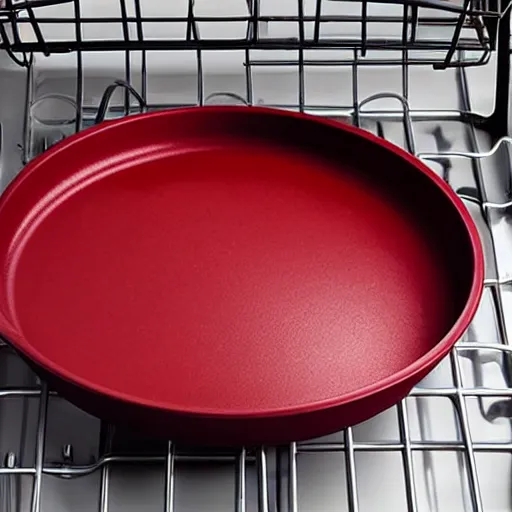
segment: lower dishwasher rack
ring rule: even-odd
[[[5,55],[0,55],[0,120],[2,139],[0,154],[0,182],[3,189],[29,159],[66,135],[93,122],[104,89],[116,79],[127,81],[145,97],[148,109],[215,102],[244,102],[297,109],[354,123],[403,147],[423,159],[456,190],[475,219],[483,241],[486,258],[485,292],[474,322],[448,358],[401,403],[369,421],[324,438],[278,447],[218,451],[135,437],[82,412],[51,391],[26,366],[6,344],[0,345],[0,512],[172,512],[212,511],[260,512],[469,511],[512,511],[512,399],[510,372],[512,313],[512,203],[509,138],[496,139],[477,120],[493,111],[497,60],[479,68],[433,71],[431,67],[409,63],[405,52],[389,66],[376,60],[367,67],[357,51],[350,53],[352,65],[330,65],[326,60],[298,62],[296,52],[273,51],[271,60],[261,60],[258,52],[205,52],[199,64],[197,51],[148,55],[142,66],[139,52],[82,55],[78,66],[67,55],[38,56],[27,70],[14,66]],[[139,108],[121,88],[112,99],[109,116],[123,116]]]

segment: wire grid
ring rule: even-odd
[[[175,511],[175,475],[176,461],[232,460],[235,468],[235,492],[233,498],[233,511],[243,512],[247,511],[247,492],[246,485],[248,465],[256,465],[258,480],[258,508],[260,512],[268,512],[276,509],[267,465],[269,455],[277,453],[287,462],[280,469],[286,472],[287,488],[279,490],[283,505],[279,509],[295,512],[299,511],[297,468],[297,460],[301,454],[309,452],[333,453],[342,452],[345,456],[348,511],[359,512],[359,504],[356,465],[356,454],[360,452],[396,452],[401,454],[405,478],[406,497],[408,509],[413,512],[418,510],[413,468],[413,453],[424,451],[457,451],[465,458],[466,475],[473,511],[484,512],[474,455],[480,452],[512,453],[512,442],[473,442],[470,430],[466,400],[470,397],[494,397],[506,400],[512,398],[512,389],[469,388],[463,385],[459,358],[462,353],[497,351],[507,360],[512,351],[507,334],[500,288],[510,282],[497,279],[486,279],[485,286],[493,292],[502,344],[459,343],[451,353],[450,360],[454,386],[431,389],[414,388],[410,397],[445,397],[454,405],[461,434],[461,442],[412,441],[409,429],[407,399],[397,405],[400,437],[398,442],[355,442],[352,427],[344,431],[344,442],[314,443],[310,442],[292,443],[287,447],[262,447],[258,449],[219,453],[181,450],[169,440],[165,455],[128,456],[108,453],[114,430],[108,430],[106,452],[93,465],[73,465],[71,453],[65,454],[66,464],[54,465],[44,462],[45,442],[48,417],[48,403],[52,392],[44,382],[35,387],[0,389],[0,400],[16,397],[31,397],[39,400],[35,464],[29,467],[19,466],[13,453],[8,453],[0,472],[0,476],[30,475],[33,480],[30,512],[41,512],[41,492],[43,476],[78,477],[101,471],[101,494],[99,512],[109,512],[110,469],[117,464],[130,463],[142,465],[165,464],[164,512]],[[314,113],[346,116],[357,126],[366,118],[378,118],[403,120],[408,151],[426,160],[461,158],[470,158],[476,171],[480,199],[468,198],[479,204],[487,224],[491,210],[509,208],[509,203],[497,204],[488,201],[482,183],[480,160],[492,154],[479,152],[474,129],[470,130],[471,153],[453,153],[417,154],[413,126],[414,120],[429,119],[466,119],[471,115],[465,69],[458,70],[463,101],[462,109],[446,111],[431,110],[417,111],[408,107],[410,62],[408,51],[402,51],[402,94],[380,94],[364,99],[359,98],[358,71],[364,65],[359,50],[354,50],[354,61],[337,64],[350,66],[352,70],[352,104],[345,109],[336,108],[320,110],[305,103],[304,67],[307,63],[300,51],[298,61],[290,61],[284,65],[298,66],[298,103],[294,105],[273,105],[282,108],[290,108]],[[83,98],[84,81],[81,51],[77,51],[76,130],[83,129],[97,113],[84,111]],[[252,60],[248,49],[245,56],[246,90],[244,101],[250,105],[254,102],[252,70],[259,63]],[[205,105],[204,80],[200,48],[197,52],[197,105]],[[367,109],[372,101],[384,97],[394,97],[397,101],[399,109],[383,111]],[[144,110],[173,105],[151,105],[147,103],[147,79],[145,54],[143,50],[141,95]],[[127,89],[124,106],[113,110],[114,115],[128,115],[134,110]],[[132,76],[130,52],[126,51],[125,81],[130,84]],[[10,350],[4,343],[0,350]],[[511,139],[504,138],[502,143],[508,143]],[[328,67],[334,63],[322,63]],[[31,138],[27,132],[26,141]]]
[[[97,9],[85,15],[87,3],[80,0],[45,0],[16,2],[5,0],[0,15],[1,48],[5,48],[18,63],[28,66],[31,52],[40,52],[46,55],[76,51],[167,50],[189,49],[234,50],[257,49],[296,49],[335,48],[360,50],[363,56],[369,50],[417,50],[417,60],[424,62],[432,62],[438,69],[453,66],[478,66],[487,63],[495,46],[498,20],[508,9],[508,1],[476,0],[459,0],[447,2],[436,0],[397,0],[390,14],[382,13],[378,2],[361,1],[357,3],[338,0],[288,0],[286,10],[280,5],[271,8],[261,0],[246,0],[246,7],[243,12],[212,15],[208,10],[203,14],[197,0],[189,0],[179,9],[167,16],[152,16],[147,14],[148,0],[114,0]],[[156,38],[151,38],[146,34],[155,23],[168,25],[167,32]],[[238,25],[243,28],[230,36],[225,35],[225,27],[233,28]],[[215,25],[218,30],[215,35],[203,30],[206,25]],[[59,36],[52,35],[51,28],[57,27],[65,33]],[[116,26],[120,28],[120,35],[112,38],[109,34]],[[91,35],[91,27],[103,25],[101,32]],[[422,55],[426,52],[437,52],[436,57]],[[277,25],[281,31],[269,33]],[[328,32],[332,27],[337,27],[336,33]],[[387,32],[379,31],[379,27],[386,27]],[[107,4],[116,9],[106,9]],[[388,9],[392,2],[386,2]]]

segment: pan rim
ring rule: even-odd
[[[143,119],[179,115],[200,115],[205,112],[218,115],[229,112],[239,112],[244,115],[261,114],[269,116],[270,120],[274,116],[286,116],[292,119],[307,120],[366,139],[369,143],[377,145],[404,160],[412,167],[426,176],[446,198],[462,222],[471,247],[473,273],[471,286],[463,310],[448,332],[425,354],[399,371],[353,391],[330,398],[301,404],[268,409],[228,410],[213,408],[176,405],[171,402],[140,397],[104,386],[77,375],[46,357],[16,330],[5,337],[8,342],[42,369],[71,384],[90,392],[102,395],[121,402],[146,408],[192,416],[204,416],[229,419],[270,418],[312,413],[321,410],[334,408],[365,399],[377,393],[386,391],[418,376],[441,361],[465,332],[478,308],[484,285],[484,255],[478,230],[467,208],[451,187],[419,159],[390,142],[362,129],[333,120],[302,113],[265,107],[229,106],[205,106],[181,108],[134,115],[105,122],[71,136],[56,145],[29,163],[11,183],[0,197],[0,211],[23,181],[40,167],[46,165],[53,156],[62,151],[69,151],[73,145],[126,124],[135,124]]]

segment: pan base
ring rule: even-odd
[[[95,385],[141,401],[184,411],[241,415],[316,404],[350,394],[399,371],[427,353],[447,332],[454,321],[453,298],[440,248],[445,241],[433,238],[419,219],[401,199],[402,190],[376,186],[370,175],[387,169],[356,168],[310,147],[260,136],[252,139],[222,134],[212,139],[175,142],[156,156],[146,147],[136,149],[118,165],[94,169],[94,179],[78,182],[39,213],[20,241],[10,274],[18,319],[25,338],[54,364]]]

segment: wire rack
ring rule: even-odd
[[[179,0],[167,8],[168,16],[150,7],[156,3],[149,0],[124,0],[87,10],[87,3],[79,0],[42,0],[24,1],[4,0],[0,10],[2,46],[15,58],[15,52],[22,52],[21,64],[27,64],[27,52],[39,52],[46,55],[76,51],[201,49],[295,49],[299,50],[323,48],[358,49],[363,56],[369,50],[413,50],[419,61],[431,61],[437,67],[484,65],[495,47],[499,19],[509,9],[506,0],[400,0],[393,2],[306,0],[273,3],[262,0],[247,0],[225,15],[217,13],[210,3],[197,0]],[[235,29],[219,35],[214,29],[226,26]],[[156,38],[154,29],[157,24],[158,28]]]
[[[124,430],[81,415],[56,435],[54,404],[62,400],[27,369],[27,380],[0,376],[0,427],[4,408],[10,401],[22,406],[24,414],[8,421],[15,433],[5,441],[0,432],[0,512],[46,512],[51,510],[45,489],[55,480],[83,482],[90,477],[96,478],[94,503],[89,510],[105,512],[122,509],[114,500],[114,475],[117,467],[156,468],[159,485],[154,510],[182,511],[179,493],[183,465],[202,475],[199,485],[203,487],[219,468],[227,468],[230,505],[222,510],[270,512],[274,511],[331,510],[326,503],[307,506],[307,494],[319,486],[325,500],[330,491],[301,469],[304,460],[311,455],[320,457],[322,466],[334,456],[341,471],[337,485],[345,489],[331,509],[355,512],[368,509],[361,471],[361,456],[398,455],[403,511],[444,510],[433,496],[425,509],[418,474],[418,456],[428,458],[444,452],[457,456],[462,505],[454,510],[483,512],[490,509],[479,459],[482,454],[512,455],[512,436],[480,436],[473,423],[476,403],[479,415],[489,424],[498,420],[507,422],[512,415],[509,367],[511,352],[508,331],[512,317],[507,307],[512,278],[506,263],[507,238],[502,232],[512,206],[510,198],[510,160],[507,149],[512,139],[508,138],[509,17],[492,40],[477,37],[486,58],[470,59],[468,43],[457,35],[448,42],[436,40],[427,49],[413,34],[425,19],[418,14],[423,7],[449,13],[441,22],[456,29],[483,21],[506,14],[504,7],[483,2],[466,2],[460,6],[424,2],[399,4],[403,17],[370,18],[368,3],[357,3],[360,12],[355,19],[346,14],[322,15],[325,2],[315,2],[312,18],[297,3],[298,15],[264,16],[260,2],[248,3],[248,16],[199,17],[192,2],[185,3],[186,17],[160,18],[161,23],[184,23],[184,38],[149,40],[144,37],[146,23],[157,23],[156,18],[143,18],[143,2],[134,1],[131,7],[120,1],[121,18],[82,17],[83,3],[49,1],[5,3],[3,11],[2,45],[16,62],[26,69],[27,95],[21,141],[22,158],[25,162],[63,136],[62,132],[41,135],[35,124],[34,106],[49,95],[38,92],[37,67],[38,53],[54,56],[67,51],[72,57],[73,94],[60,91],[49,96],[54,99],[64,97],[72,106],[71,131],[80,130],[107,117],[125,116],[134,112],[188,105],[201,105],[221,98],[251,105],[259,102],[254,79],[260,69],[292,70],[296,101],[265,101],[266,105],[331,116],[367,129],[400,144],[439,171],[462,198],[477,221],[486,250],[487,268],[482,309],[492,308],[494,327],[482,335],[478,318],[444,363],[442,385],[421,384],[391,412],[397,427],[396,438],[385,439],[374,433],[365,438],[357,426],[327,438],[283,446],[216,450],[177,446],[173,442],[141,439]],[[155,101],[151,92],[150,55],[154,52],[193,50],[195,87],[188,101]],[[457,108],[411,108],[410,85],[414,68],[432,66],[458,68],[452,71],[460,100]],[[466,64],[483,64],[497,45],[494,111],[487,117],[477,113],[471,105]],[[242,84],[235,91],[209,90],[203,58],[207,51],[229,51],[241,51]],[[309,100],[306,76],[308,68],[347,70],[349,92],[335,104],[319,104]],[[103,83],[99,101],[86,100],[88,84],[84,62],[90,54],[112,52],[119,54],[124,70],[118,81]],[[453,410],[454,436],[416,434],[416,417],[422,420],[421,402],[441,398]],[[392,65],[399,70],[400,90],[361,95],[361,72],[367,68],[386,69]],[[418,135],[423,123],[457,123],[463,131],[460,146],[451,147],[443,135],[434,131],[435,151],[426,151]],[[238,39],[200,38],[201,23],[241,23],[246,36]],[[96,42],[82,37],[86,24],[122,22],[123,38]],[[379,19],[399,23],[402,31],[397,41],[371,41],[365,27]],[[323,23],[351,21],[361,26],[359,39],[322,38]],[[263,24],[275,21],[298,24],[299,38],[263,38]],[[84,426],[91,428],[95,453],[90,458],[78,456],[71,432]],[[50,40],[44,29],[44,24],[73,24],[73,39]],[[501,194],[495,194],[489,172],[498,156],[506,177]],[[19,360],[7,344],[0,344],[0,369],[21,368]],[[63,22],[37,13],[56,6],[73,8]],[[465,180],[461,185],[454,176],[459,161],[464,166]],[[386,126],[401,127],[398,143]],[[500,379],[486,377],[490,364]],[[32,36],[23,39],[25,25],[31,26]],[[339,52],[328,59],[324,50]],[[306,24],[311,25],[312,37],[306,35]],[[23,440],[9,445],[9,438]],[[136,37],[131,38],[133,24]]]

